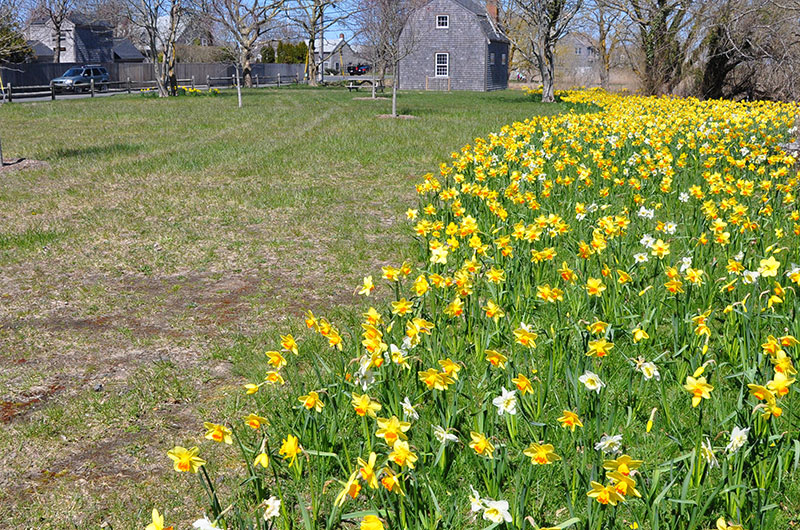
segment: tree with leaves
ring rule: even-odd
[[[19,6],[16,1],[8,0],[0,0],[0,63],[15,63],[22,62],[33,53],[28,45],[26,40],[21,32],[18,18],[19,10]]]

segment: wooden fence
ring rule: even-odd
[[[154,81],[135,81],[129,78],[124,81],[95,82],[91,79],[89,85],[71,93],[84,93],[91,97],[98,93],[131,93],[149,89],[156,89],[158,84]],[[65,91],[59,90],[53,85],[16,86],[11,83],[7,83],[2,92],[2,100],[9,102],[22,99],[50,97],[51,100],[56,100],[59,95],[64,95]],[[178,85],[195,89],[228,88],[236,86],[237,78],[233,76],[216,77],[206,76],[204,84],[197,84],[195,77],[177,80]],[[283,76],[279,73],[275,76],[261,76],[257,74],[253,76],[253,86],[257,88],[264,87],[278,87],[298,84],[301,78],[296,74],[289,76]]]
[[[10,83],[15,87],[48,85],[52,79],[61,75],[72,67],[83,65],[79,63],[25,63],[21,64],[0,64],[0,75],[4,84]],[[130,79],[133,83],[146,82],[153,82],[156,78],[152,63],[100,63],[109,73],[111,81],[120,82]],[[176,76],[181,79],[189,79],[193,77],[200,82],[208,77],[229,77],[235,74],[235,67],[229,63],[176,63]],[[279,74],[283,77],[297,76],[303,78],[304,65],[298,64],[252,63],[252,75],[262,78],[275,77]]]

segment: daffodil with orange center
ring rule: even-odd
[[[569,428],[573,433],[577,427],[583,427],[583,424],[576,413],[568,410],[564,410],[561,417],[557,418],[557,421],[565,428]]]
[[[492,366],[501,368],[505,370],[505,364],[508,360],[506,356],[501,353],[494,350],[485,350],[485,358]]]
[[[630,475],[631,471],[639,468],[644,461],[638,460],[633,460],[629,455],[623,455],[613,460],[605,460],[603,464],[604,469],[608,471],[617,471],[626,476]]]
[[[378,485],[377,475],[375,469],[375,465],[377,456],[375,452],[371,452],[367,461],[366,461],[359,457],[358,459],[359,471],[361,477],[371,489],[377,489]]]
[[[281,346],[283,349],[296,355],[298,354],[298,346],[295,340],[291,334],[285,336],[281,336]]]
[[[594,481],[591,481],[592,490],[587,492],[587,496],[595,499],[599,504],[616,506],[620,502],[624,502],[624,498],[618,493],[613,485],[603,485]]]
[[[713,391],[713,386],[707,383],[706,378],[702,376],[696,378],[692,376],[687,376],[686,383],[684,387],[692,396],[692,406],[697,407],[703,399],[710,399],[710,392]]]
[[[232,433],[230,429],[224,425],[216,424],[208,422],[204,422],[204,426],[207,431],[204,436],[206,439],[218,442],[223,442],[227,444],[232,444]]]
[[[367,415],[371,417],[376,417],[376,412],[382,409],[381,404],[371,399],[369,395],[366,394],[360,395],[353,391],[351,403],[357,414],[363,417]]]
[[[198,469],[206,463],[204,460],[198,457],[199,450],[197,447],[193,447],[187,450],[185,447],[177,446],[167,452],[168,457],[173,461],[174,471],[197,473]]]
[[[487,439],[483,433],[478,433],[474,431],[470,433],[471,439],[469,446],[471,448],[478,454],[486,457],[492,459],[495,448],[493,444]]]
[[[605,334],[610,324],[599,320],[595,321],[587,326],[587,330],[591,333],[595,335],[600,335]]]
[[[380,481],[384,488],[388,491],[404,496],[406,494],[402,491],[401,482],[401,475],[393,473],[395,472],[386,466],[381,472],[383,476]]]
[[[585,288],[589,296],[593,296],[600,297],[606,288],[601,279],[597,278],[588,278],[586,283]]]
[[[268,358],[268,362],[277,370],[279,370],[288,363],[281,353],[277,351],[268,351],[264,353]]]
[[[324,404],[321,399],[319,395],[316,391],[311,391],[306,395],[300,396],[298,399],[303,405],[307,410],[314,410],[319,413],[323,410]]]
[[[545,465],[550,464],[561,459],[554,451],[554,446],[550,444],[545,444],[531,443],[523,452],[523,454],[531,458],[531,463],[538,465]]]
[[[258,430],[262,425],[266,425],[268,423],[266,418],[264,418],[255,414],[251,413],[244,420],[246,424],[254,430]]]
[[[335,499],[334,504],[335,506],[340,507],[344,504],[348,496],[352,499],[356,498],[361,490],[361,486],[358,480],[358,471],[354,471],[350,476],[340,492]]]
[[[512,379],[512,381],[516,386],[522,395],[533,392],[532,382],[524,374],[520,373],[517,377]]]
[[[448,376],[453,378],[454,380],[458,380],[458,373],[461,369],[460,365],[449,358],[443,360],[439,360],[438,363],[442,369]]]
[[[377,418],[378,429],[376,432],[376,436],[384,439],[386,443],[389,447],[393,447],[398,440],[407,440],[405,433],[410,429],[411,425],[409,422],[401,421],[395,415],[390,418]]]
[[[414,464],[419,458],[410,449],[408,442],[403,440],[397,440],[392,447],[392,451],[389,455],[389,459],[399,466],[404,467],[414,468]]]
[[[585,356],[593,356],[599,358],[606,356],[610,350],[614,348],[614,344],[603,338],[597,340],[591,341],[588,344],[589,348]]]

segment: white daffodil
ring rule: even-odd
[[[265,520],[268,520],[278,516],[280,514],[280,510],[281,500],[275,496],[271,496],[268,500],[264,501],[265,508],[264,517]]]
[[[579,381],[585,385],[588,390],[597,392],[599,394],[602,388],[606,386],[604,382],[600,378],[598,375],[590,371],[586,371],[584,374],[579,377]]]
[[[509,512],[509,506],[508,502],[503,500],[499,501],[485,500],[485,507],[483,515],[483,519],[494,523],[511,522],[512,518]]]
[[[611,436],[607,435],[603,435],[600,441],[595,444],[594,448],[607,454],[612,454],[620,451],[622,439],[622,435],[615,435]]]
[[[517,402],[516,397],[516,391],[509,391],[502,387],[501,391],[501,395],[494,398],[492,402],[494,406],[496,406],[498,410],[498,415],[502,416],[505,412],[511,415],[516,415],[516,406]]]
[[[746,444],[750,428],[742,429],[735,425],[731,433],[730,441],[726,447],[726,452],[729,454],[735,453],[737,451]]]
[[[414,406],[410,401],[407,395],[404,400],[401,404],[404,416],[408,419],[418,420],[419,416]]]
[[[459,437],[449,432],[441,426],[433,426],[434,435],[438,441],[442,444],[446,444],[448,442],[457,442]]]

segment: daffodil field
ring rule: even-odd
[[[417,186],[421,204],[407,212],[420,254],[365,278],[357,292],[369,298],[389,297],[391,303],[377,303],[358,320],[337,322],[309,311],[305,320],[309,333],[285,336],[268,351],[253,352],[254,363],[264,363],[263,377],[246,385],[238,405],[249,413],[226,421],[209,417],[195,447],[169,450],[174,470],[204,484],[209,508],[195,528],[457,529],[461,528],[692,529],[747,530],[789,528],[799,506],[800,419],[794,363],[799,351],[800,221],[797,160],[782,149],[797,133],[798,105],[616,96],[590,89],[561,94],[571,112],[516,123],[465,147]],[[232,494],[219,492],[203,453],[216,441],[237,457],[240,480]],[[155,509],[149,529],[162,530],[170,521]]]

